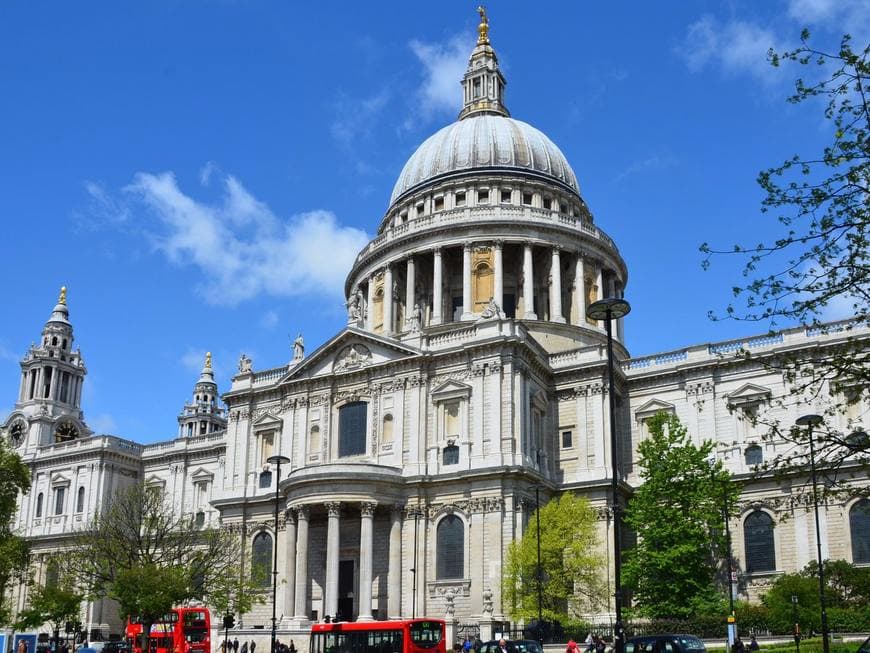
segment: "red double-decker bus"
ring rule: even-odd
[[[171,612],[152,625],[150,634],[149,653],[210,653],[210,614],[208,608],[174,608]],[[142,625],[137,619],[128,619],[125,635],[133,653],[142,653],[141,643]]]
[[[445,623],[442,619],[419,619],[388,621],[321,623],[312,626],[310,642],[310,653],[446,653],[445,634]]]

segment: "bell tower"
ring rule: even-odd
[[[21,379],[18,400],[5,428],[11,444],[31,449],[69,441],[91,435],[90,429],[85,425],[81,408],[81,396],[84,378],[87,372],[80,350],[73,350],[73,329],[69,319],[66,287],[62,287],[57,303],[43,329],[39,344],[33,343],[21,362]]]
[[[211,352],[207,352],[200,376],[195,385],[191,402],[184,405],[182,413],[178,416],[179,428],[179,437],[191,437],[226,430],[226,419],[225,410],[218,405],[218,389],[214,377]]]

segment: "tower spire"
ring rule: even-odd
[[[492,114],[506,117],[510,115],[503,101],[506,82],[499,68],[497,57],[489,39],[489,20],[484,6],[479,6],[477,10],[480,16],[480,22],[477,29],[478,37],[476,45],[470,56],[468,67],[462,81],[463,91],[463,108],[458,116],[460,120],[473,115],[484,114]]]

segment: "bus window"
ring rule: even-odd
[[[424,648],[432,648],[438,645],[442,637],[441,622],[418,621],[420,622],[412,622],[409,626],[410,637],[413,643]]]

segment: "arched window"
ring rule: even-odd
[[[270,584],[270,571],[272,563],[272,538],[270,534],[261,531],[254,539],[252,545],[251,568],[251,579],[254,584],[261,587],[268,587]]]
[[[313,454],[319,453],[321,447],[320,434],[320,429],[318,425],[313,425],[310,430],[309,436],[308,453]]]
[[[78,490],[77,495],[76,508],[76,512],[80,513],[84,511],[85,493],[85,489],[82,485]]]
[[[763,451],[761,446],[753,444],[746,448],[745,453],[745,464],[748,466],[758,466],[762,464],[763,460]]]
[[[443,455],[442,464],[446,465],[459,464],[459,448],[456,444],[451,444],[443,448]]]
[[[340,457],[366,454],[367,406],[366,402],[354,402],[345,405],[339,411],[339,442],[338,453]]]
[[[37,497],[36,512],[36,518],[41,518],[43,510],[43,502],[44,498],[43,493],[39,493]]]
[[[437,528],[436,557],[436,579],[451,579],[462,578],[464,574],[464,525],[461,519],[455,515],[448,515],[440,521]]]
[[[861,499],[852,506],[849,513],[850,530],[852,545],[852,559],[854,564],[870,563],[870,500],[866,499]]]
[[[205,513],[201,510],[196,513],[195,518],[195,526],[198,528],[202,528],[205,523]]]
[[[744,522],[744,542],[745,546],[747,571],[750,573],[772,571],[776,570],[776,561],[774,535],[774,526],[772,518],[765,512],[758,510],[749,515]]]
[[[383,419],[382,440],[383,443],[391,443],[393,440],[393,416],[390,414],[386,414]]]
[[[259,476],[259,488],[268,488],[271,486],[272,474],[270,470],[266,470],[261,472]]]

